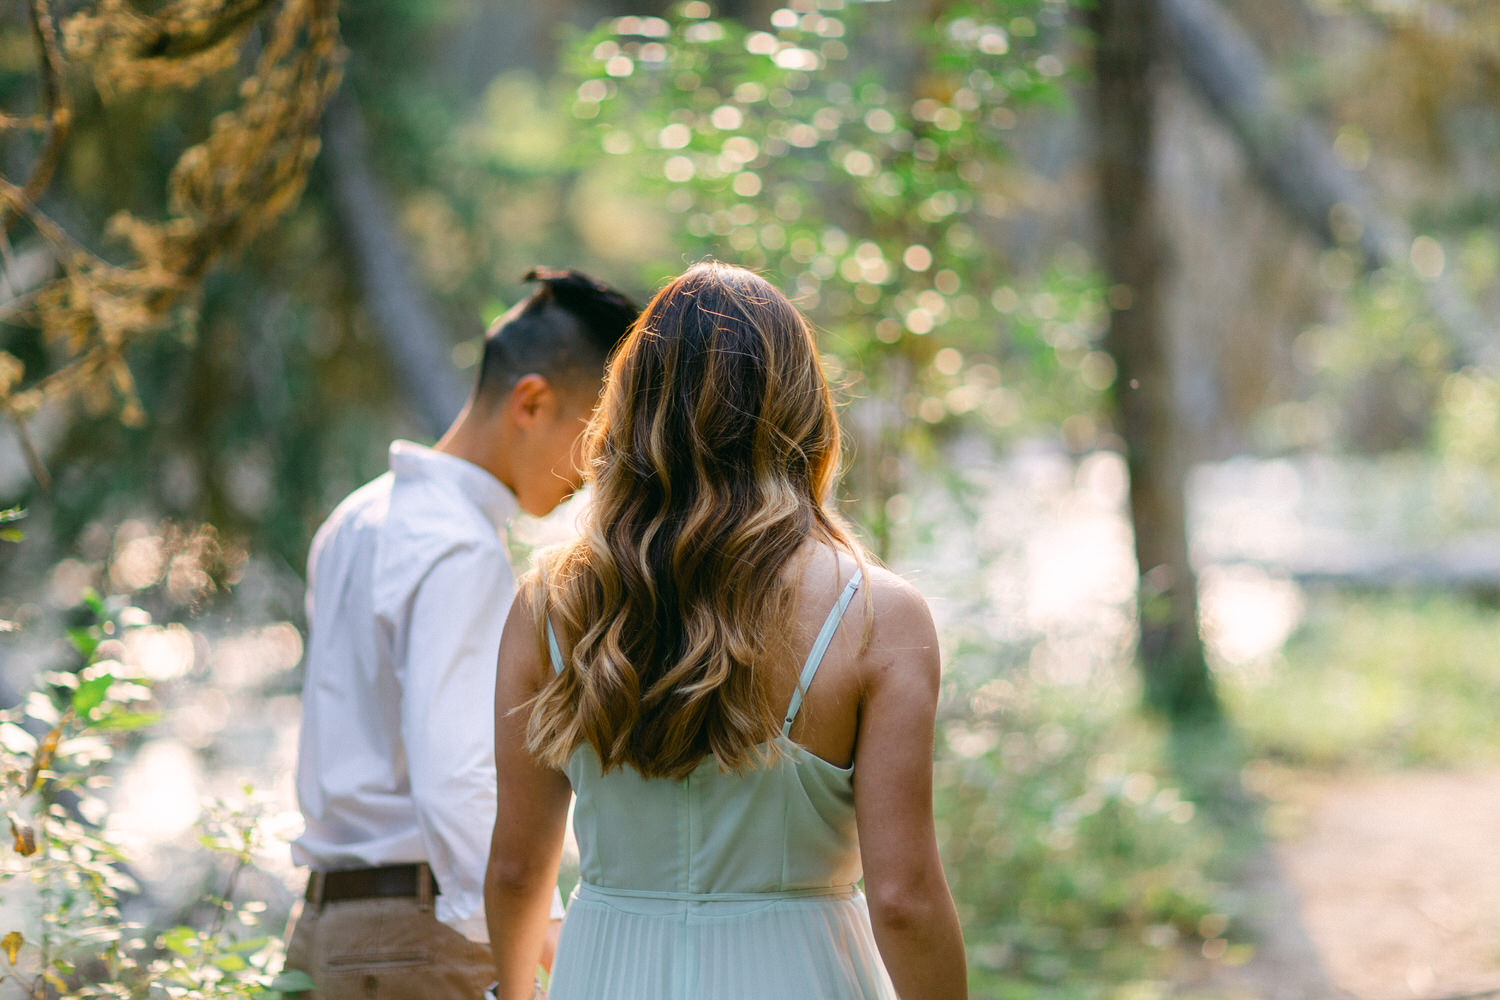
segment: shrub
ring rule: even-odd
[[[1177,944],[1210,942],[1208,954],[1227,948],[1224,891],[1213,877],[1223,866],[1223,838],[1163,775],[1167,771],[1161,735],[1146,728],[1122,697],[1103,696],[1082,687],[1057,687],[1024,676],[985,683],[963,719],[945,723],[937,770],[936,805],[945,864],[965,928],[973,986],[978,996],[1004,998],[1135,996],[1131,989],[1161,975],[1180,959]]]
[[[264,839],[258,807],[215,805],[204,822],[203,845],[228,862],[226,889],[207,901],[212,913],[205,928],[177,926],[155,935],[122,919],[121,898],[137,889],[123,851],[99,832],[107,807],[96,795],[106,781],[104,771],[124,735],[154,722],[148,685],[116,658],[124,632],[151,624],[149,615],[139,608],[89,593],[79,611],[80,623],[67,630],[72,662],[67,668],[46,672],[19,706],[0,714],[0,795],[12,835],[12,851],[0,866],[0,981],[31,997],[96,998],[168,998],[276,997],[312,988],[301,972],[275,976],[269,970],[280,965],[280,941],[256,932],[258,904],[236,902],[233,889]]]

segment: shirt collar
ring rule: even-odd
[[[488,471],[466,460],[411,441],[397,439],[389,447],[389,467],[398,478],[423,478],[441,481],[453,485],[461,494],[475,503],[498,531],[502,531],[518,509],[518,502],[512,492]]]

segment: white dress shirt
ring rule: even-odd
[[[517,504],[513,495],[487,471],[464,460],[404,440],[390,447],[390,471],[348,496],[318,530],[309,553],[307,604],[309,627],[296,785],[306,831],[291,845],[295,862],[322,871],[426,861],[441,890],[436,902],[436,917],[475,941],[488,941],[483,902],[483,882],[496,806],[493,709],[498,643],[516,589],[503,534]],[[554,895],[553,916],[561,917],[561,899]]]

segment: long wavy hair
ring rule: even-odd
[[[566,666],[529,701],[528,748],[537,759],[560,769],[578,746],[592,747],[606,771],[627,765],[650,777],[684,778],[710,753],[724,770],[743,770],[763,762],[781,722],[764,671],[791,655],[786,635],[797,584],[782,568],[810,536],[864,560],[864,553],[830,503],[842,451],[834,403],[808,324],[787,299],[764,279],[740,267],[709,261],[696,265],[664,287],[648,305],[611,363],[604,396],[585,436],[594,493],[579,540],[543,555],[531,586],[539,646],[545,651],[545,624],[550,617],[560,636]]]

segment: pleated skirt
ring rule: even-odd
[[[641,895],[580,884],[568,906],[554,962],[549,1000],[897,1000],[875,945],[865,898],[856,888],[820,895],[771,894],[755,897]]]

